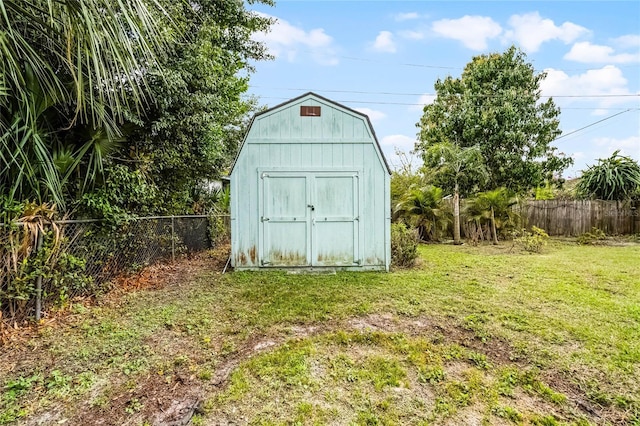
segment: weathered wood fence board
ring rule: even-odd
[[[635,234],[640,232],[640,217],[637,206],[632,202],[592,200],[541,200],[539,201],[527,201],[516,207],[526,227],[536,226],[544,229],[550,235],[577,236],[590,231],[594,226],[609,235]]]
[[[603,231],[608,235],[628,235],[640,233],[640,202],[624,201],[582,200],[528,200],[514,206],[513,210],[518,213],[522,221],[522,225],[527,228],[534,226],[544,229],[550,236],[577,236],[591,231],[594,227]],[[465,222],[464,213],[466,200],[461,200],[461,221]],[[453,211],[453,202],[448,198],[447,203],[449,209]]]

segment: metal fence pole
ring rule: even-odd
[[[175,218],[172,214],[171,219],[171,238],[172,256],[172,262],[175,262]]]
[[[35,318],[37,322],[41,319],[42,301],[42,275],[43,271],[40,272],[36,280],[36,295]],[[43,233],[41,229],[37,229],[37,242],[35,252],[35,256],[41,251],[43,243]]]

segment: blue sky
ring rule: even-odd
[[[561,127],[565,135],[553,143],[561,151],[574,158],[575,164],[564,173],[565,177],[576,177],[580,171],[617,150],[640,161],[640,2],[636,1],[473,1],[451,2],[421,1],[303,1],[279,0],[274,8],[250,4],[249,9],[278,19],[270,32],[254,36],[267,44],[275,60],[256,64],[256,71],[251,78],[249,93],[258,96],[262,105],[273,106],[310,90],[369,115],[384,152],[391,164],[398,164],[395,148],[408,153],[413,147],[417,130],[415,124],[422,114],[422,106],[433,99],[435,80],[449,75],[459,77],[465,65],[476,55],[503,51],[512,44],[521,48],[535,68],[548,74],[542,86],[542,96],[552,96],[561,110]]]

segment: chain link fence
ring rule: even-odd
[[[144,217],[128,221],[117,226],[109,225],[96,220],[73,220],[42,223],[38,226],[20,222],[0,227],[3,261],[0,271],[0,319],[21,320],[30,317],[40,318],[43,305],[59,303],[80,296],[92,295],[101,292],[117,277],[137,271],[147,266],[211,248],[228,238],[230,226],[229,215],[192,216]]]

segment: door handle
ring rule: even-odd
[[[308,204],[307,208],[308,207],[311,208],[312,211],[316,210],[315,209],[314,205],[312,204]]]

